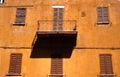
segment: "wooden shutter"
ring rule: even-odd
[[[57,30],[57,26],[58,20],[57,22],[58,18],[57,19],[58,15],[58,9],[56,8],[54,8],[54,15],[53,26],[53,30]]]
[[[111,54],[101,54],[100,57],[100,73],[103,74],[113,74],[112,65],[112,63]]]
[[[103,16],[102,11],[102,7],[97,7],[97,13],[98,19],[98,23],[103,23]]]
[[[62,58],[52,58],[51,61],[51,74],[62,74],[63,70],[62,72],[63,68],[61,67],[63,67],[62,63],[63,65],[62,60]]]
[[[26,8],[17,8],[16,15],[16,19],[15,23],[21,24],[25,23],[25,18],[26,12]]]
[[[103,7],[103,19],[104,23],[109,23],[108,14],[108,7]]]
[[[109,23],[108,14],[108,7],[97,7],[97,13],[98,19],[98,23],[102,24],[103,22],[103,24],[108,23]]]
[[[53,30],[62,30],[63,22],[63,8],[54,8],[54,17]]]
[[[20,53],[12,53],[10,56],[10,63],[9,70],[9,74],[20,74],[21,72],[21,68],[22,58],[22,54]]]
[[[58,30],[62,30],[63,22],[63,8],[59,8],[59,10],[58,14],[59,14],[58,19],[59,23],[58,21]]]

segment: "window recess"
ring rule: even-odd
[[[10,56],[10,60],[9,71],[7,76],[21,76],[21,70],[22,58],[22,54],[20,53],[12,53]]]
[[[21,25],[22,26],[23,25],[24,27],[25,23],[26,13],[26,8],[17,8],[16,13],[16,17],[14,25]]]
[[[108,7],[97,7],[97,24],[109,24],[109,20]]]

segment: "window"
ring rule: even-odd
[[[107,75],[112,75],[110,77],[113,77],[113,72],[112,65],[112,61],[111,54],[100,54],[100,77],[107,77],[105,76],[109,77]]]
[[[53,11],[54,14],[52,15],[54,15],[53,20],[54,20],[53,25],[53,30],[62,30],[63,20],[63,12],[64,6],[53,6],[54,13]]]
[[[53,56],[52,54],[51,63],[51,72],[50,77],[63,77],[63,60],[62,55],[58,54],[54,54]]]
[[[108,7],[97,7],[97,15],[98,19],[97,23],[100,24],[109,24],[109,20],[108,11]]]
[[[51,74],[62,74],[62,58],[52,58],[51,61]]]
[[[9,71],[9,75],[20,75],[21,73],[21,68],[22,58],[22,54],[20,53],[12,53],[10,56],[10,62]]]
[[[26,8],[17,8],[16,15],[15,25],[25,25],[25,20],[26,12]]]
[[[0,0],[0,4],[4,3],[4,0]]]

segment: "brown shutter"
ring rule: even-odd
[[[102,24],[106,24],[109,23],[108,14],[108,7],[97,7],[97,13],[98,19],[98,23]]]
[[[20,53],[12,53],[10,56],[10,61],[9,74],[20,74],[21,72],[21,66],[22,58],[22,54]]]
[[[62,64],[62,58],[52,58],[51,61],[51,74],[62,74],[62,69],[63,71]]]
[[[100,73],[103,74],[113,74],[112,65],[112,63],[111,54],[101,54],[100,57]]]
[[[63,8],[54,8],[54,19],[53,26],[53,30],[62,30],[63,20]]]
[[[26,12],[26,8],[17,8],[16,15],[16,19],[15,23],[21,24],[19,23],[25,23],[25,18]]]
[[[58,19],[59,23],[58,21],[58,30],[62,30],[63,22],[63,8],[59,8],[59,10],[58,14],[59,14]]]
[[[108,7],[103,7],[103,15],[104,23],[109,23],[108,14]]]
[[[97,7],[97,13],[98,19],[98,23],[103,23],[103,16],[102,11],[102,7]]]
[[[57,22],[58,18],[57,19],[58,16],[58,12],[57,14],[58,10],[57,8],[54,8],[54,15],[53,26],[53,30],[57,30],[57,26],[58,20]]]

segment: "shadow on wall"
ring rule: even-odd
[[[45,38],[47,37],[43,37],[37,36],[37,38],[33,46],[33,47],[30,58],[52,58],[50,57],[54,54],[57,54],[62,55],[63,58],[70,58],[75,45],[76,45],[76,38],[72,37],[63,37],[59,35],[59,36],[52,37],[54,36],[49,37]]]

